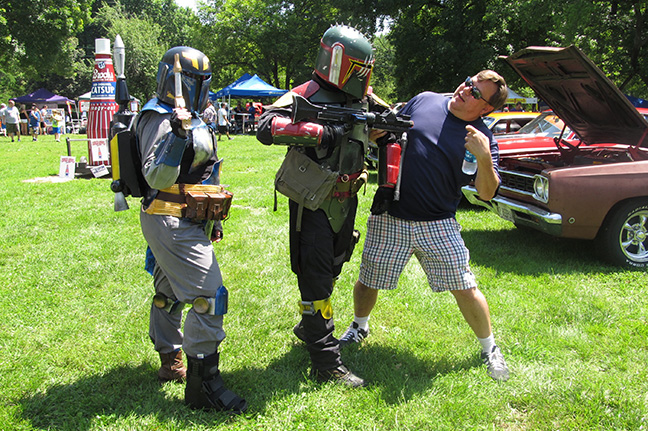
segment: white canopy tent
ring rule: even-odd
[[[536,98],[527,98],[520,95],[511,89],[509,87],[508,92],[508,97],[506,101],[506,104],[515,104],[519,102],[525,104],[529,104],[534,105],[538,103],[538,99]]]

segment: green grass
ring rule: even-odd
[[[79,179],[62,183],[25,182],[30,179],[55,175],[66,146],[50,137],[14,143],[0,136],[0,406],[1,430],[467,430],[635,430],[648,428],[648,376],[647,273],[623,271],[599,261],[590,242],[560,240],[512,226],[490,213],[463,205],[457,216],[471,252],[471,263],[490,305],[495,334],[513,372],[509,382],[493,383],[480,362],[478,343],[462,318],[451,295],[431,293],[416,260],[409,263],[396,291],[381,293],[371,319],[372,334],[362,346],[343,351],[344,362],[372,384],[368,389],[352,390],[329,384],[317,384],[308,378],[309,358],[290,330],[298,318],[296,280],[288,264],[287,198],[279,195],[279,210],[273,213],[273,179],[285,149],[260,145],[252,136],[237,136],[231,141],[221,141],[219,152],[225,159],[222,178],[235,195],[230,219],[225,222],[225,238],[215,249],[230,296],[230,310],[224,321],[228,337],[221,346],[223,374],[227,384],[250,402],[249,413],[237,418],[218,413],[191,411],[184,406],[182,385],[157,385],[158,358],[146,334],[153,281],[143,269],[145,245],[138,223],[138,201],[129,197],[130,211],[114,213],[110,179]],[[338,336],[352,319],[352,287],[358,274],[362,242],[341,276],[333,297]],[[361,202],[356,226],[364,234],[376,175]],[[85,143],[73,141],[73,156],[88,155]]]

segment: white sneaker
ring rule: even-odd
[[[359,343],[367,337],[369,333],[369,328],[366,330],[360,329],[358,324],[354,320],[339,340],[340,347],[343,347],[349,344]]]
[[[487,372],[490,377],[497,381],[505,381],[509,379],[509,370],[502,354],[498,346],[493,346],[493,347],[490,353],[482,352],[481,357],[482,360],[487,367]]]

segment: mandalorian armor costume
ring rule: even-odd
[[[364,168],[364,159],[370,131],[366,124],[341,124],[315,120],[292,122],[295,107],[293,94],[298,94],[314,105],[335,106],[367,110],[366,95],[373,65],[372,45],[358,30],[346,26],[336,25],[327,30],[321,39],[320,48],[312,80],[300,85],[281,98],[260,117],[257,139],[264,144],[286,145],[298,149],[321,167],[337,173],[338,180],[317,210],[304,209],[296,201],[290,200],[290,247],[292,271],[297,275],[301,298],[299,305],[302,320],[293,328],[296,336],[306,343],[312,362],[312,372],[318,380],[336,380],[353,387],[365,386],[364,380],[356,376],[344,366],[340,357],[338,341],[333,335],[334,326],[331,299],[334,284],[341,271],[344,262],[348,261],[360,234],[354,230],[358,191],[366,182],[367,174]]]

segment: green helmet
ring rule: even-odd
[[[374,62],[372,45],[364,35],[354,28],[342,25],[335,25],[327,30],[322,37],[315,68],[316,74],[336,87],[358,99],[363,98],[367,91]]]

